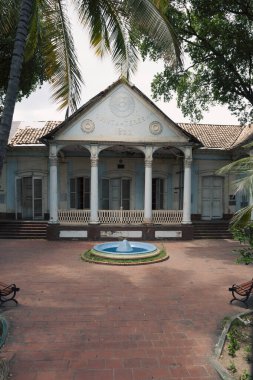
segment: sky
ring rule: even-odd
[[[94,52],[89,46],[87,35],[78,24],[78,22],[73,22],[73,31],[78,58],[83,75],[85,84],[82,89],[82,97],[80,105],[81,106],[94,96],[119,79],[119,75],[116,71],[109,56],[102,60],[95,56]],[[13,121],[29,121],[64,120],[65,111],[57,112],[57,104],[50,99],[51,95],[50,85],[46,84],[27,98],[16,104]],[[190,118],[185,118],[176,104],[176,100],[173,100],[168,103],[161,101],[156,102],[152,99],[151,88],[151,83],[155,74],[162,71],[163,66],[162,62],[152,62],[148,60],[144,62],[140,61],[137,72],[129,81],[133,84],[147,96],[170,118],[176,123],[183,122],[191,122]],[[226,107],[212,107],[209,112],[205,112],[201,123],[220,124],[239,124],[238,120],[230,113]]]

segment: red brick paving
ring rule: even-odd
[[[248,266],[239,266],[234,263],[235,255],[231,253],[237,243],[227,240],[212,240],[181,242],[162,242],[164,246],[170,254],[170,259],[164,263],[133,267],[107,266],[84,263],[80,258],[80,254],[93,244],[89,242],[50,242],[42,240],[0,240],[0,256],[1,282],[14,282],[22,289],[17,297],[19,301],[18,307],[7,304],[0,310],[9,322],[9,333],[7,341],[1,352],[1,357],[8,356],[10,360],[10,370],[13,380],[193,380],[217,380],[218,376],[209,364],[209,360],[220,332],[220,321],[226,316],[235,314],[243,310],[240,304],[228,304],[231,297],[227,289],[231,284],[252,278],[252,269]]]

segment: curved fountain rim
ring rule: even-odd
[[[146,255],[151,254],[157,251],[157,247],[154,244],[141,242],[129,241],[130,245],[134,248],[139,247],[147,250],[140,252],[131,252],[133,251],[125,252],[105,251],[102,249],[114,248],[118,246],[121,242],[114,242],[102,243],[98,244],[93,247],[93,250],[107,256],[109,255],[113,255],[114,257],[118,256],[122,257],[123,255],[126,256],[130,257],[131,256],[135,257],[138,255],[142,256]]]

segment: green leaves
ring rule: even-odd
[[[59,108],[69,108],[71,112],[75,111],[80,100],[82,77],[78,66],[78,62],[75,50],[65,2],[61,0],[33,0],[32,15],[29,26],[29,33],[27,38],[24,56],[23,70],[20,79],[20,87],[18,99],[25,95],[28,96],[39,85],[46,81],[51,83],[53,90],[53,97],[59,104]],[[0,2],[0,35],[3,36],[0,40],[0,65],[1,73],[0,84],[1,94],[3,98],[7,87],[10,63],[15,36],[15,31],[19,16],[19,9],[17,5],[20,1],[9,0]]]
[[[120,1],[110,0],[75,0],[79,17],[83,25],[88,28],[91,46],[95,49],[96,54],[103,58],[105,53],[111,54],[115,66],[121,74],[127,77],[135,72],[137,68],[138,56],[138,52],[136,48],[135,31],[144,33],[159,46],[163,46],[163,52],[167,59],[174,63],[180,61],[180,53],[178,41],[171,25],[161,14],[156,6],[149,0],[124,0]],[[164,9],[164,3],[157,1],[157,5]]]
[[[217,174],[227,174],[229,173],[235,175],[236,179],[233,183],[234,187],[234,191],[235,193],[239,192],[244,193],[248,195],[250,199],[253,197],[253,156],[247,156],[249,157],[244,157],[233,162],[223,167],[217,171]],[[231,221],[232,228],[243,226],[247,226],[251,219],[251,215],[253,211],[253,205],[251,204],[243,208],[236,212],[233,217]],[[247,145],[247,149],[248,148],[252,147],[252,143]]]
[[[77,57],[74,46],[70,23],[67,15],[67,11],[65,2],[61,0],[45,0],[44,5],[42,9],[45,22],[42,26],[41,32],[44,38],[41,42],[42,49],[45,62],[46,71],[53,88],[53,93],[52,97],[59,103],[59,109],[68,108],[71,112],[75,111],[80,100],[82,77],[79,69]]]
[[[252,22],[253,8],[253,1],[235,0],[216,0],[209,2],[202,0],[172,0],[168,8],[167,15],[173,25],[178,38],[182,41],[182,49],[187,57],[186,63],[183,69],[173,68],[169,71],[165,65],[165,70],[154,78],[153,89],[155,98],[171,96],[171,92],[176,91],[178,104],[181,108],[185,116],[189,116],[193,119],[201,120],[202,111],[214,104],[226,104],[232,113],[236,115],[242,123],[253,119],[253,94],[252,90],[253,82],[252,70],[253,48],[253,26]],[[154,46],[150,46],[150,51],[153,51]]]
[[[176,66],[181,63],[181,53],[179,41],[169,18],[163,17],[164,11],[168,8],[164,1],[155,1],[154,2],[146,0],[126,0],[125,2],[127,7],[128,13],[130,17],[130,21],[141,31],[145,34],[150,41],[160,50],[162,55],[166,62],[172,66]],[[155,2],[156,6],[152,5]]]
[[[0,70],[1,74],[0,79],[0,105],[1,109],[4,99],[8,84],[9,74],[12,55],[16,31],[19,15],[19,10],[21,1],[17,0],[9,0],[5,1],[0,1]],[[23,64],[19,87],[18,95],[17,96],[19,101],[24,96],[28,96],[38,85],[42,84],[44,80],[46,80],[45,72],[43,70],[43,61],[39,50],[36,46],[31,47],[28,43],[26,44],[25,61]]]
[[[156,7],[151,0],[72,0],[77,10],[80,20],[89,34],[91,46],[95,49],[95,53],[102,57],[108,52],[111,56],[116,68],[121,75],[127,77],[136,71],[139,56],[134,39],[134,29],[143,32],[163,50],[163,55],[169,63],[175,63],[180,61],[180,53],[178,41],[170,22],[163,17],[159,10],[164,11],[167,7],[165,0],[156,0]],[[36,76],[36,85],[46,80],[50,81],[53,91],[52,97],[58,104],[60,109],[66,108],[71,112],[75,111],[80,100],[81,86],[83,82],[75,50],[66,0],[33,0],[32,16],[30,20],[28,36],[25,51],[25,63],[37,60],[39,72]],[[11,30],[13,37],[19,15],[17,4],[22,0],[0,0],[0,32],[5,30],[5,37]],[[35,86],[30,86],[28,93],[33,90]],[[26,82],[29,88],[29,80]]]

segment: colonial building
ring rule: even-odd
[[[40,122],[34,123],[14,122],[9,142],[6,160],[0,181],[0,219],[33,220],[48,220],[48,239],[71,238],[98,239],[115,238],[122,236],[138,239],[152,239],[166,238],[189,239],[193,236],[192,220],[222,220],[230,218],[233,213],[248,201],[241,195],[234,196],[232,176],[223,176],[216,174],[219,168],[236,159],[243,153],[241,146],[253,136],[252,126],[226,125],[177,124],[166,115],[138,89],[124,80],[120,79],[88,102],[63,122]]]

